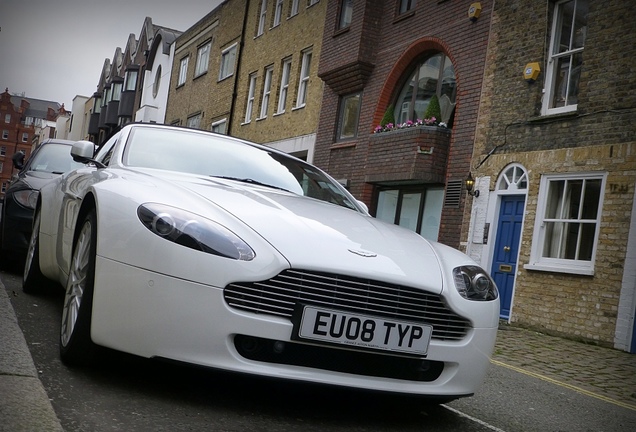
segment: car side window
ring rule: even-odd
[[[107,142],[103,144],[96,154],[95,159],[105,165],[108,166],[117,141],[119,140],[120,135],[119,133],[110,138]]]

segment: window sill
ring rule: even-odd
[[[193,78],[193,81],[199,79],[199,78],[204,76],[207,75],[207,70],[197,75]]]
[[[565,267],[546,264],[541,264],[537,263],[535,264],[526,264],[522,267],[527,270],[532,271],[550,272],[586,276],[594,276],[594,268],[583,268]]]
[[[533,117],[528,119],[528,123],[537,123],[550,122],[557,121],[563,119],[569,119],[578,116],[578,111],[576,110],[560,113],[542,115],[537,117]]]
[[[395,17],[393,21],[393,24],[395,24],[399,22],[409,18],[415,15],[415,11],[413,8],[412,10],[405,12]]]
[[[355,147],[357,146],[357,142],[356,140],[352,140],[352,141],[343,142],[339,142],[334,144],[330,146],[330,149],[341,149]]]
[[[349,32],[350,30],[350,25],[347,26],[339,29],[334,32],[333,37],[336,37]]]
[[[292,111],[295,111],[300,109],[305,108],[306,105],[304,103],[303,105],[294,107],[293,106]]]

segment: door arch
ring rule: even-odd
[[[495,226],[495,239],[493,248],[491,252],[492,263],[490,272],[498,287],[500,294],[500,317],[509,321],[511,314],[517,270],[518,260],[528,187],[528,173],[521,164],[511,164],[502,171],[496,183],[497,207]]]

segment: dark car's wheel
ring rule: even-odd
[[[92,342],[90,334],[95,267],[96,245],[96,215],[94,210],[85,215],[75,239],[64,300],[60,336],[60,353],[61,359],[66,365],[77,366],[85,365],[91,361],[95,355],[96,347]]]
[[[26,293],[34,293],[41,292],[44,286],[50,284],[41,271],[39,263],[39,240],[40,218],[40,212],[39,210],[34,214],[33,228],[26,255],[24,268],[22,289]]]

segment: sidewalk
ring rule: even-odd
[[[501,323],[492,363],[496,365],[506,367],[546,380],[556,382],[593,397],[597,397],[636,411],[636,355],[597,346],[550,336]],[[45,432],[52,431],[59,432],[63,430],[43,386],[40,381],[30,353],[4,286],[0,281],[0,432]]]
[[[492,359],[492,363],[522,370],[527,373],[540,375],[544,379],[556,381],[583,391],[593,393],[593,396],[607,399],[636,411],[636,354],[631,354],[621,351],[547,335],[501,323],[496,345]]]
[[[4,286],[0,280],[0,432],[40,432],[59,431],[63,430],[42,384],[39,378],[30,353]]]

